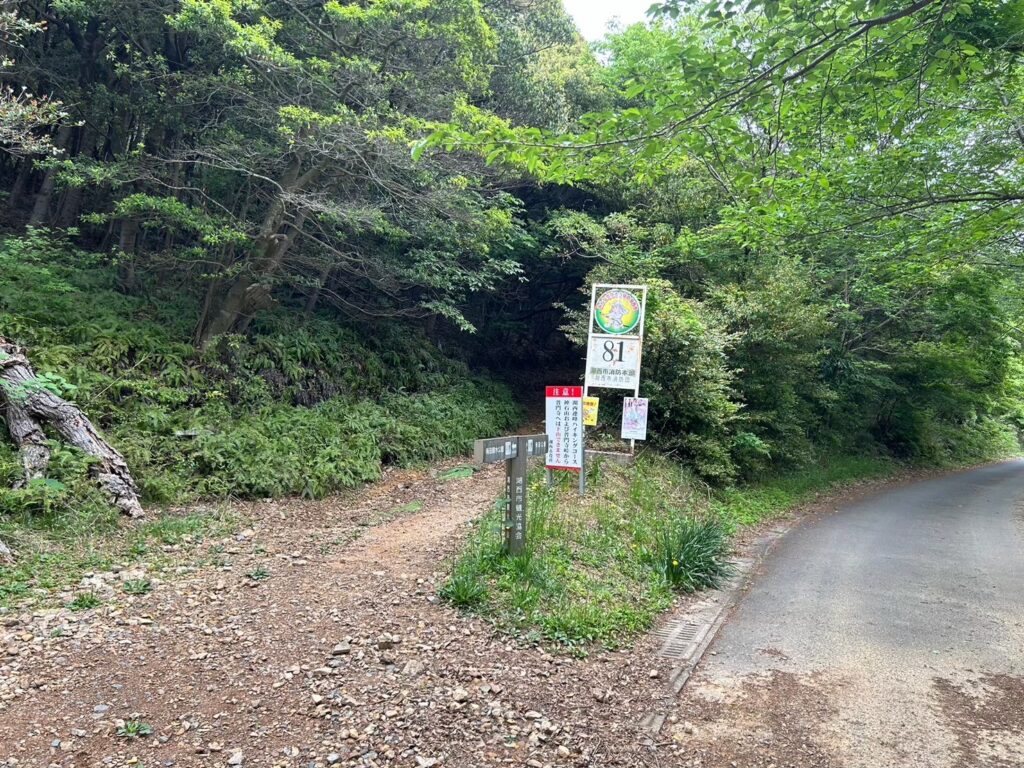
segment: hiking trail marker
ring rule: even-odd
[[[646,439],[647,400],[639,398],[641,362],[648,286],[642,285],[593,284],[591,296],[585,376],[581,395],[584,401],[594,401],[589,392],[594,388],[632,390],[633,397],[624,399],[621,437],[630,441],[630,457],[634,452],[636,439]],[[580,494],[585,492],[585,451],[581,454],[580,475]]]
[[[529,458],[543,456],[548,453],[549,441],[547,434],[515,436],[475,440],[474,445],[474,459],[479,465],[504,461],[506,466],[506,501],[503,545],[506,552],[512,555],[522,554],[525,549],[527,518],[527,475]]]

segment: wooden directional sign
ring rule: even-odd
[[[506,501],[504,541],[504,549],[515,556],[525,551],[527,515],[527,481],[528,459],[546,455],[548,448],[548,437],[544,434],[539,435],[517,436],[476,440],[474,444],[474,457],[477,463],[485,464],[506,461]]]
[[[546,456],[548,441],[547,435],[542,435],[516,436],[476,440],[474,444],[474,458],[477,463],[485,464],[512,459],[518,456],[520,441],[526,441],[526,450],[528,457]]]

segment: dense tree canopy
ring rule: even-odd
[[[964,423],[1005,407],[1018,347],[1021,204],[1021,52],[1024,6],[1007,2],[755,2],[667,3],[651,26],[634,26],[606,42],[605,84],[616,92],[614,107],[588,114],[570,131],[518,127],[480,109],[466,108],[418,147],[473,148],[491,162],[510,164],[556,182],[621,189],[639,224],[671,226],[676,255],[655,263],[649,247],[619,275],[632,281],[665,276],[692,307],[702,306],[736,340],[723,342],[735,379],[733,395],[742,406],[733,420],[761,442],[738,441],[779,458],[809,435],[850,430],[834,420],[856,421],[892,447],[913,453],[937,450],[934,423]]]
[[[375,379],[366,396],[430,388],[437,359],[462,357],[497,374],[534,366],[537,378],[578,376],[583,304],[592,280],[642,282],[653,286],[643,388],[651,398],[657,443],[716,482],[800,463],[833,451],[885,451],[937,460],[1011,445],[1020,424],[1020,364],[1024,4],[997,0],[667,2],[648,23],[620,30],[591,51],[556,0],[32,0],[3,7],[0,118],[7,288],[0,291],[0,330],[18,343],[92,353],[106,348],[37,311],[49,293],[105,296],[95,324],[148,305],[172,355],[130,340],[98,377],[71,380],[101,402],[131,377],[179,375],[183,398],[134,384],[109,403],[108,424],[136,424],[135,434],[200,434],[212,422],[230,423],[285,397],[297,408],[320,407],[346,389],[359,393],[360,357],[328,352],[338,325],[360,355],[393,361],[394,381]],[[125,455],[143,465],[170,466],[171,449],[158,441]],[[235,446],[231,458],[204,464],[219,484],[247,448]],[[263,491],[256,479],[249,488],[200,484],[202,492]],[[274,489],[303,489],[300,469]],[[427,352],[409,369],[410,339]]]

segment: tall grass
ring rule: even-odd
[[[885,477],[893,474],[901,466],[889,458],[869,456],[833,456],[824,458],[820,462],[790,473],[766,477],[749,485],[720,489],[711,496],[710,506],[714,513],[724,521],[731,531],[740,526],[752,525],[784,514],[793,507],[805,501],[817,493],[861,480]]]
[[[582,652],[592,643],[613,648],[645,628],[673,601],[675,591],[713,584],[727,572],[728,541],[720,522],[712,516],[703,516],[696,530],[689,527],[699,510],[689,474],[662,458],[645,458],[632,468],[597,465],[590,470],[590,494],[582,499],[576,494],[575,477],[562,476],[554,488],[547,488],[539,471],[530,476],[526,553],[512,558],[501,554],[501,505],[481,518],[441,593],[452,603],[490,616],[500,628],[528,639],[558,643]],[[688,540],[685,532],[695,530],[698,536]],[[706,558],[698,563],[698,548]]]
[[[592,646],[618,647],[650,627],[656,617],[674,602],[677,593],[718,587],[732,573],[730,535],[738,529],[777,517],[819,492],[866,478],[886,476],[896,470],[896,463],[880,458],[838,457],[787,475],[767,478],[747,486],[713,490],[684,468],[654,454],[646,454],[632,467],[594,464],[588,474],[589,494],[581,499],[576,493],[576,477],[560,476],[554,488],[547,488],[539,471],[531,475],[526,553],[515,558],[501,554],[502,509],[500,504],[478,521],[440,594],[452,604],[487,617],[500,629],[528,641],[552,643],[582,654]]]

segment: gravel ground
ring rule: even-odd
[[[86,585],[109,596],[103,606],[77,614],[62,608],[0,618],[0,761],[19,766],[411,766],[557,765],[632,766],[663,764],[676,745],[646,746],[636,722],[657,701],[663,709],[669,693],[645,640],[630,651],[597,653],[584,660],[554,655],[495,634],[486,622],[462,615],[436,601],[446,559],[452,555],[468,522],[490,506],[502,487],[501,470],[493,467],[467,479],[439,480],[434,472],[391,472],[383,482],[354,495],[318,502],[260,503],[242,508],[245,528],[232,537],[203,544],[219,556],[219,566],[179,567],[178,573],[156,579],[151,594],[129,598],[109,586],[143,574],[128,572],[95,574]],[[150,724],[154,733],[133,739],[118,735],[118,729],[135,720]]]

